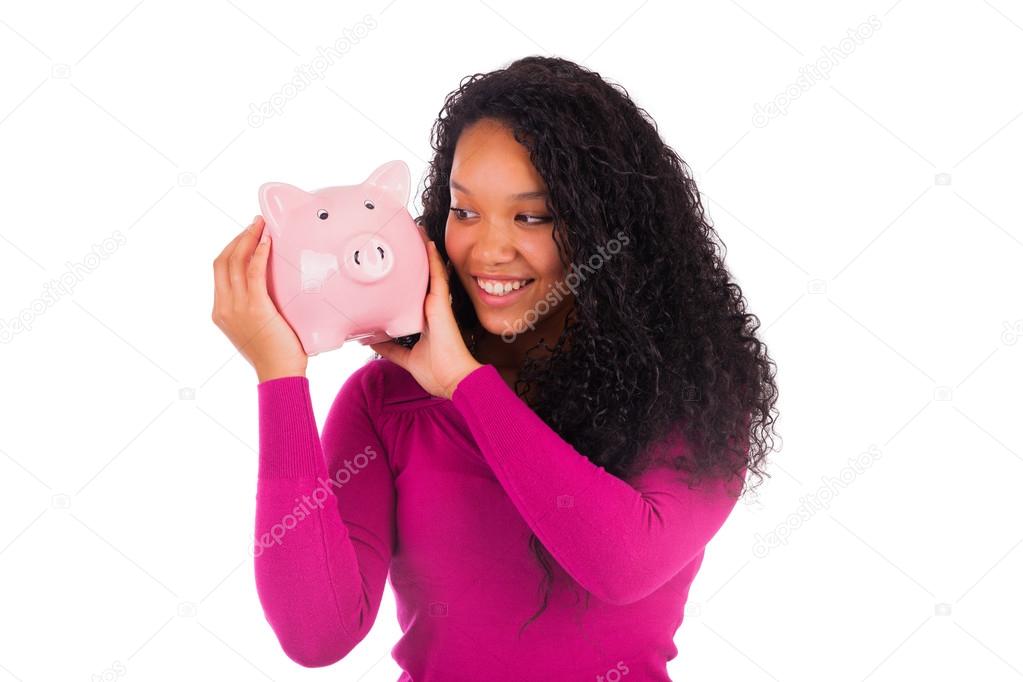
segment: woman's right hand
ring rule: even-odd
[[[266,270],[271,245],[268,230],[265,241],[255,244],[265,225],[263,217],[257,215],[253,222],[227,245],[214,262],[215,294],[212,319],[256,371],[260,383],[274,378],[305,374],[308,358],[295,332],[280,313],[267,291]]]

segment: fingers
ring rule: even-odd
[[[247,226],[227,244],[218,257],[225,260],[229,257],[237,243],[256,222],[261,216],[256,216],[248,226]]]
[[[256,246],[247,268],[247,289],[249,297],[262,298],[268,296],[266,273],[271,244],[268,229],[264,227],[263,234],[259,242]]]
[[[252,254],[254,244],[258,235],[264,224],[262,216],[257,216],[251,224],[236,239],[235,244],[228,258],[228,268],[229,278],[232,294],[236,301],[247,299],[247,278],[246,273],[249,260]]]
[[[408,370],[407,359],[412,350],[390,341],[386,341],[369,345],[372,349],[386,359]]]
[[[438,300],[449,302],[449,293],[447,277],[447,272],[435,243],[431,240],[427,245],[430,270],[430,279],[429,290],[430,294],[436,294]]]
[[[254,219],[253,222],[231,240],[214,261],[215,297],[215,306],[219,300],[221,305],[231,297],[232,287],[229,270],[229,259],[239,241],[252,227],[258,219]]]

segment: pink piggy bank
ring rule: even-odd
[[[289,184],[272,182],[259,187],[259,205],[272,241],[267,270],[267,290],[279,311],[296,333],[308,356],[334,349],[353,339],[365,345],[422,332],[425,324],[423,306],[429,278],[428,256],[419,228],[405,208],[410,192],[410,171],[404,162],[397,160],[380,165],[362,184],[324,188],[310,193]]]

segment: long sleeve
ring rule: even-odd
[[[258,384],[259,422],[259,461],[256,504],[254,563],[257,592],[266,618],[288,658],[306,667],[328,666],[344,657],[365,637],[376,618],[394,546],[394,483],[387,455],[372,424],[365,388],[366,374],[361,367],[344,383],[325,420],[322,441],[318,433],[307,379],[301,376],[276,378]]]
[[[482,365],[460,381],[450,399],[462,415],[489,466],[521,516],[558,563],[580,585],[603,602],[621,605],[638,601],[661,587],[698,555],[722,525],[736,503],[723,481],[690,489],[679,472],[667,466],[652,466],[628,483],[588,460],[550,428],[511,390],[492,365]]]

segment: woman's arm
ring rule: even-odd
[[[612,604],[629,604],[650,595],[695,558],[723,524],[737,500],[729,495],[723,482],[690,489],[679,472],[667,466],[652,467],[636,477],[631,485],[589,461],[548,426],[507,386],[493,365],[482,365],[461,380],[450,398],[465,419],[480,450],[526,523],[563,569],[595,597]]]
[[[287,376],[258,383],[259,421],[259,458],[254,549],[256,587],[266,617],[287,656],[305,667],[327,666],[346,656],[367,634],[377,615],[393,549],[395,493],[388,457],[371,422],[364,388],[367,377],[364,366],[346,380],[328,414],[320,441],[306,376]]]

